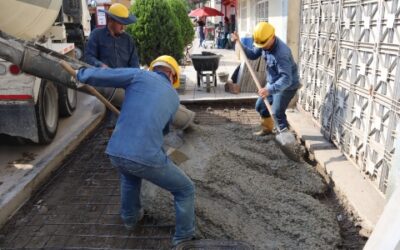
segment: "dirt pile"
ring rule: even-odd
[[[196,184],[196,200],[197,230],[200,237],[212,239],[229,239],[242,240],[250,243],[257,249],[332,249],[340,243],[339,227],[334,212],[315,197],[325,192],[326,186],[314,168],[306,163],[297,163],[290,160],[281,152],[272,136],[260,137],[252,136],[252,127],[230,123],[229,124],[210,126],[194,126],[184,137],[184,144],[178,149],[190,159],[179,165]],[[152,216],[162,221],[174,221],[172,198],[168,193],[146,182],[143,188],[143,204],[145,209]]]

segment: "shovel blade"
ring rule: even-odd
[[[297,142],[295,137],[293,133],[289,131],[285,131],[276,135],[275,139],[281,149],[285,154],[287,156],[292,160],[299,162],[301,161],[302,155],[300,147]]]
[[[186,154],[176,149],[175,149],[170,153],[168,154],[169,158],[178,166],[185,162],[189,159]]]

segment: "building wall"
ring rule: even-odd
[[[275,27],[276,31],[276,35],[284,41],[288,40],[287,39],[288,5],[288,1],[299,1],[297,0],[268,0],[268,21]],[[238,3],[238,19],[237,17],[239,35],[242,37],[251,37],[252,34],[257,23],[256,17],[257,5],[257,0],[239,0]],[[242,11],[245,10],[245,13]]]
[[[287,32],[287,19],[288,11],[287,6],[288,2],[287,0],[283,1],[279,0],[270,0],[269,3],[269,13],[268,21],[275,27],[276,31],[276,35],[284,41],[288,40],[286,36]]]
[[[300,8],[301,4],[301,1],[297,0],[289,0],[289,4],[290,8],[288,8],[287,25],[287,44],[290,48],[292,52],[294,58],[297,63],[299,60],[299,42],[300,34],[299,36],[300,30],[300,16],[301,12]]]
[[[222,7],[221,0],[211,0],[208,6],[214,8],[218,10],[222,10]],[[221,21],[223,21],[223,15],[222,17],[218,16],[214,17],[210,17],[209,19],[215,24],[217,24]]]
[[[347,157],[365,173],[382,193],[389,194],[394,187],[400,185],[399,143],[400,131],[400,62],[399,57],[400,31],[399,14],[400,2],[392,1],[371,0],[367,1],[337,0],[328,1],[320,0],[303,0],[301,7],[302,14],[301,29],[299,71],[303,87],[300,92],[299,104],[305,111],[309,112],[320,125],[321,130],[328,139],[332,140]]]

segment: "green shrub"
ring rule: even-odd
[[[184,46],[186,46],[192,42],[194,38],[194,34],[195,34],[193,25],[188,15],[189,9],[189,7],[187,1],[183,0],[167,0],[170,6],[173,13],[175,13],[179,23],[180,33],[182,35]]]
[[[157,57],[164,54],[173,56],[178,62],[183,56],[183,52],[184,46],[182,36],[178,24],[177,18],[172,11],[168,3],[164,0],[136,0],[131,10],[137,18],[136,22],[128,27],[127,32],[132,35],[138,48],[138,52],[140,63],[148,65]]]

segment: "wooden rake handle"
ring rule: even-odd
[[[112,104],[102,95],[93,87],[85,84],[78,88],[85,91],[86,91],[94,96],[98,99],[108,108],[113,112],[118,115],[120,114],[120,111]],[[69,74],[75,78],[76,78],[76,71],[72,68],[70,64],[63,60],[62,59],[59,63]]]
[[[258,78],[255,73],[253,68],[249,61],[241,43],[239,39],[236,42],[236,47],[237,45],[239,49],[242,54],[243,54],[245,63],[256,85],[258,90],[262,89],[261,85]],[[265,97],[263,100],[274,122],[276,128],[280,133],[280,130],[277,122],[276,122],[274,114],[272,112],[272,108],[267,99]]]

